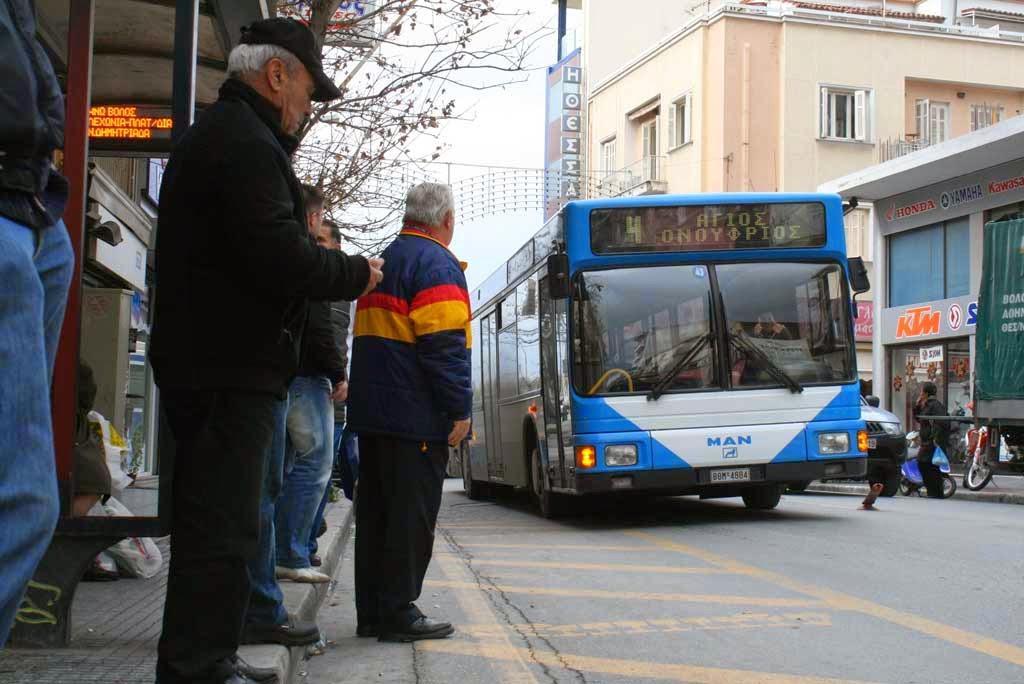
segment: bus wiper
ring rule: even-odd
[[[728,341],[739,350],[758,361],[767,373],[794,393],[802,393],[804,389],[802,385],[761,350],[744,337],[732,332],[728,332]]]
[[[712,338],[712,334],[709,332],[701,335],[697,340],[681,358],[663,375],[659,379],[655,385],[647,395],[647,401],[655,401],[662,395],[678,373],[696,358],[697,354],[704,348]]]

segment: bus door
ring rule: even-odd
[[[541,438],[545,441],[552,486],[561,487],[568,486],[568,472],[566,458],[572,459],[571,436],[571,424],[569,420],[569,403],[566,360],[567,346],[566,301],[551,301],[546,278],[542,278],[539,285],[541,326],[541,372],[543,401],[544,433]]]
[[[483,319],[481,327],[482,361],[482,378],[483,410],[485,426],[486,440],[487,472],[489,480],[500,465],[501,453],[501,440],[499,424],[496,413],[495,391],[496,385],[495,377],[497,370],[495,362],[497,341],[496,336],[496,314],[492,313]]]

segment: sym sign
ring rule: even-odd
[[[882,309],[882,344],[900,344],[962,336],[975,334],[978,310],[977,295],[972,295],[957,298],[906,306]]]
[[[1018,160],[958,177],[954,179],[881,200],[875,205],[880,208],[878,218],[882,234],[887,236],[898,232],[955,218],[1024,200],[1024,160]]]

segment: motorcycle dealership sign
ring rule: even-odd
[[[977,323],[978,305],[976,296],[967,296],[957,298],[908,306],[882,309],[882,344],[898,344],[917,341],[974,335]]]

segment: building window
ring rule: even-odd
[[[691,142],[691,121],[692,101],[691,94],[687,93],[670,104],[668,111],[668,149],[671,150]]]
[[[820,137],[826,139],[857,141],[870,141],[869,125],[870,121],[871,90],[852,89],[828,86],[823,86],[820,90]]]
[[[951,221],[895,235],[889,239],[889,307],[897,307],[961,296],[969,293],[969,220],[965,217]]]
[[[920,140],[933,144],[944,142],[950,137],[950,104],[946,102],[939,102],[926,99],[918,99],[916,103],[917,132]]]
[[[868,210],[862,209],[855,209],[847,214],[844,218],[847,250],[848,256],[861,258],[868,262],[872,261],[871,232],[869,218],[870,214]]]
[[[642,177],[644,181],[658,180],[660,176],[659,169],[659,139],[658,134],[660,117],[656,116],[641,123],[642,145]]]
[[[600,148],[600,168],[602,176],[606,177],[613,173],[616,169],[616,137],[612,138],[601,143]]]
[[[971,131],[982,129],[1003,121],[1004,107],[1000,105],[979,104],[981,105],[970,105],[971,123]]]

